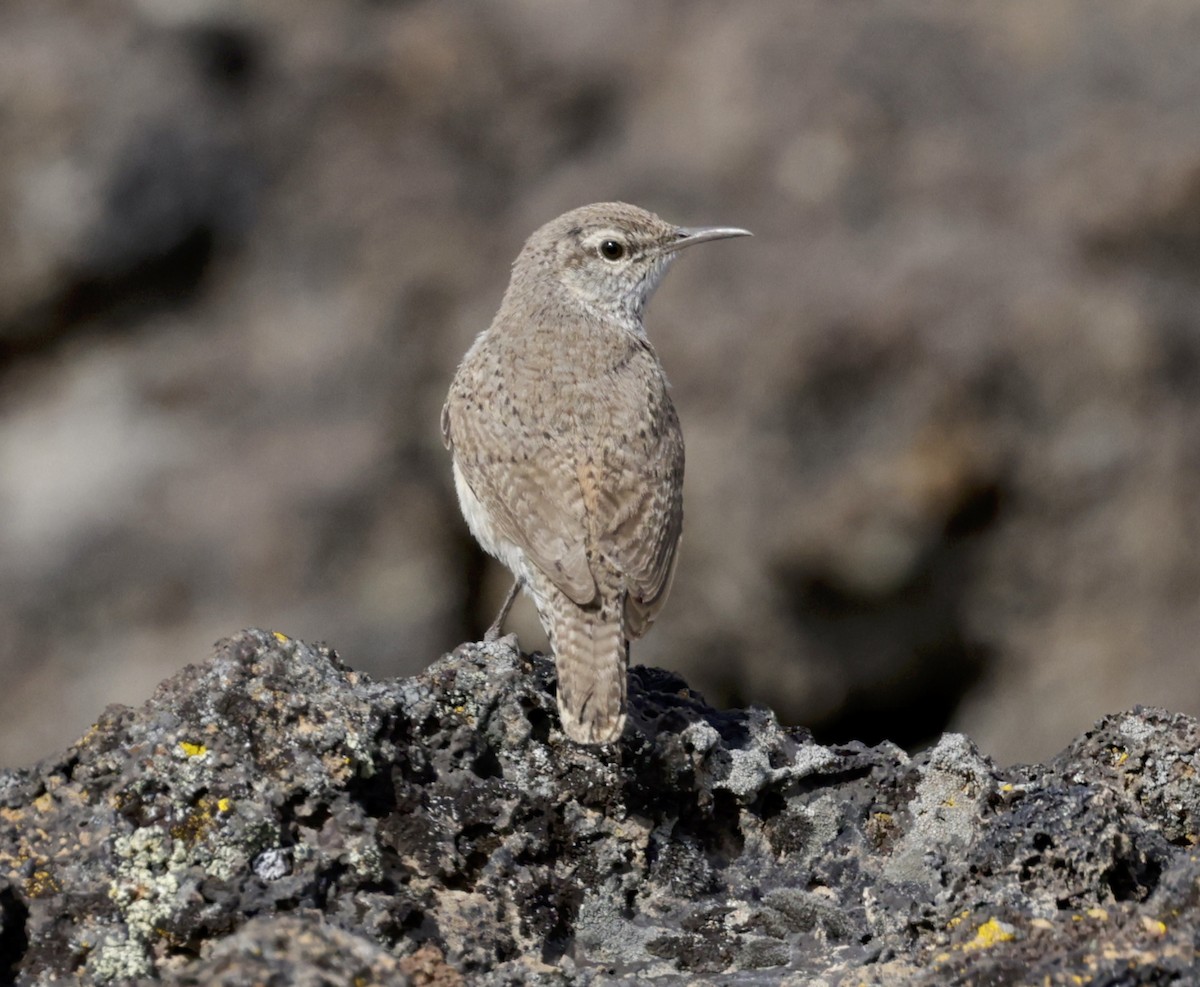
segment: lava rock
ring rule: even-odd
[[[552,661],[518,651],[514,639],[462,646],[413,678],[378,683],[346,666],[333,651],[253,629],[221,642],[210,659],[167,680],[140,710],[112,707],[76,745],[30,769],[0,774],[0,974],[18,983],[324,984],[609,983],[635,977],[658,983],[820,984],[1183,983],[1196,974],[1200,899],[1200,725],[1188,717],[1146,708],[1110,716],[1048,764],[1000,769],[963,736],[950,734],[915,759],[891,744],[822,746],[762,708],[718,712],[674,675],[639,667],[630,673],[630,723],[620,743],[592,749],[568,742],[557,724]]]

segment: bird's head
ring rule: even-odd
[[[564,214],[534,232],[514,264],[513,282],[550,279],[587,308],[598,315],[630,319],[639,327],[641,311],[679,250],[697,243],[724,238],[752,235],[744,229],[724,227],[687,228],[674,225],[643,209],[621,202],[586,205]]]

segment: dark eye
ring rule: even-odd
[[[612,260],[617,260],[624,256],[625,252],[625,247],[620,241],[613,239],[607,239],[602,241],[599,247],[600,253],[605,259]]]

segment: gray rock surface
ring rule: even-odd
[[[1200,24],[1194,0],[893,0],[888,5],[764,0],[755,3],[519,0],[472,12],[439,2],[300,4],[287,0],[5,0],[0,5],[0,672],[0,765],[20,765],[67,744],[108,701],[132,702],[231,627],[261,624],[334,640],[375,676],[403,675],[487,625],[504,581],[474,553],[457,513],[436,422],[454,364],[493,313],[520,242],[543,221],[585,201],[627,198],[683,222],[745,225],[756,240],[682,262],[649,310],[649,329],[671,378],[688,445],[685,537],[671,603],[634,660],[675,669],[722,706],[762,701],[826,739],[890,739],[906,746],[957,728],[999,759],[1043,760],[1105,712],[1146,702],[1200,715],[1194,644],[1200,624],[1200,281]]]
[[[76,745],[30,769],[0,774],[0,972],[19,983],[318,984],[607,984],[620,982],[813,985],[1192,984],[1200,974],[1200,724],[1188,717],[1148,708],[1109,716],[1047,764],[1001,769],[962,735],[950,734],[915,759],[891,744],[822,746],[766,709],[715,711],[675,675],[639,666],[631,674],[631,723],[619,745],[599,750],[574,746],[558,730],[549,660],[514,650],[511,639],[456,649],[413,678],[378,683],[344,665],[333,652],[263,631],[247,631],[221,643],[211,658],[171,678],[138,710],[113,706]]]

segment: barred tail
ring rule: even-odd
[[[554,648],[558,681],[558,705],[564,733],[576,743],[601,744],[618,740],[624,728],[627,685],[628,643],[623,632],[620,605],[603,604],[597,609],[584,609],[554,589],[546,602],[545,622]]]

